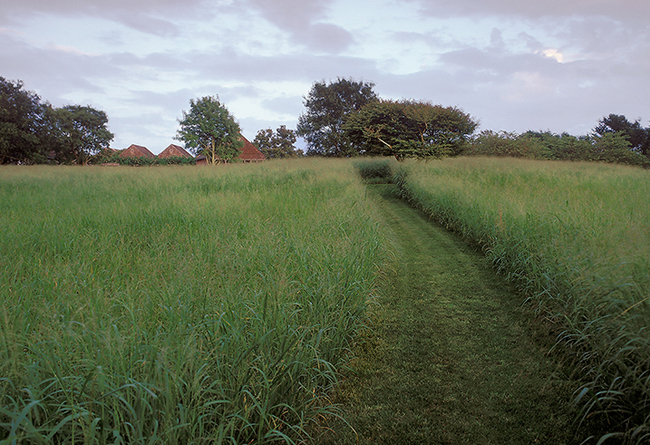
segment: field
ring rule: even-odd
[[[602,438],[622,440],[632,443],[644,443],[650,439],[650,335],[648,331],[650,316],[650,201],[650,175],[643,169],[597,164],[549,162],[483,158],[459,158],[439,162],[415,163],[401,167],[396,177],[403,197],[422,209],[438,222],[455,231],[484,250],[496,269],[506,275],[556,327],[559,348],[565,349],[575,360],[576,377],[581,383],[573,395],[580,421],[590,422],[607,433]]]
[[[342,370],[350,365],[351,349],[380,298],[387,270],[398,270],[382,219],[357,173],[369,173],[369,182],[395,181],[401,196],[484,252],[497,270],[515,284],[558,337],[555,349],[573,360],[575,391],[572,397],[578,422],[600,432],[594,437],[642,444],[650,439],[650,340],[647,327],[650,316],[650,176],[646,170],[612,165],[478,158],[461,158],[430,162],[297,160],[203,168],[187,166],[142,168],[60,167],[0,167],[0,350],[0,443],[302,443],[321,421],[341,413],[330,399]]]
[[[143,168],[77,168],[55,167],[1,168],[0,173],[0,293],[4,298],[0,311],[0,443],[208,443],[291,442],[303,438],[309,425],[333,410],[327,396],[346,360],[347,343],[364,324],[366,307],[372,301],[377,275],[385,254],[382,238],[370,208],[365,206],[364,190],[350,164],[336,161],[300,161],[219,168],[173,167]]]

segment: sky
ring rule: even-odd
[[[479,130],[519,132],[534,130],[587,135],[602,118],[612,113],[625,115],[630,121],[639,119],[644,127],[650,126],[650,0],[125,0],[0,0],[0,76],[12,81],[21,80],[26,88],[55,106],[88,105],[108,113],[108,129],[115,134],[111,147],[120,149],[136,143],[158,153],[173,142],[183,111],[189,111],[190,99],[216,95],[241,125],[243,134],[251,141],[260,129],[295,128],[299,117],[305,110],[304,99],[314,82],[345,78],[374,83],[374,90],[381,98],[422,100],[445,106],[457,106],[479,122]]]

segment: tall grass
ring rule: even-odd
[[[291,443],[305,439],[310,424],[334,410],[327,396],[344,361],[349,340],[364,323],[364,311],[373,294],[378,264],[383,260],[382,239],[351,165],[334,161],[295,161],[207,168],[186,167],[132,168],[1,168],[0,173],[0,266],[0,443]]]
[[[483,158],[461,158],[437,162],[408,164],[396,175],[402,194],[437,220],[483,248],[497,268],[517,284],[558,327],[558,342],[573,354],[582,385],[576,389],[574,400],[579,411],[579,419],[602,427],[603,433],[593,440],[601,443],[613,438],[626,443],[647,443],[650,439],[650,337],[648,330],[650,314],[650,176],[647,171],[629,167],[594,164]]]

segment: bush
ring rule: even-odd
[[[475,137],[466,150],[465,155],[476,156],[496,156],[539,159],[548,159],[549,155],[546,147],[536,139],[529,137],[521,137],[515,133],[501,132],[496,132],[489,130],[485,130]]]
[[[97,157],[94,161],[95,164],[117,164],[127,166],[142,166],[165,165],[196,165],[196,158],[178,157],[161,158],[133,157],[123,158],[118,155],[113,155],[111,156],[107,156]]]
[[[357,170],[359,175],[364,181],[372,183],[389,183],[393,182],[393,169],[390,160],[380,160],[376,159],[374,160],[367,160],[355,162],[354,166]]]

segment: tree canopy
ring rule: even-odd
[[[108,120],[107,114],[88,106],[71,105],[60,108],[53,107],[48,103],[42,103],[38,94],[23,90],[23,81],[11,82],[0,76],[0,164],[9,163],[31,164],[49,162],[86,164],[91,156],[108,146],[113,137],[106,127]]]
[[[400,160],[408,157],[425,158],[438,158],[449,155],[459,155],[467,141],[478,125],[470,115],[455,107],[445,107],[422,101],[406,100],[396,101],[383,99],[366,104],[362,109],[349,115],[343,127],[345,134],[361,153],[375,155],[393,156]]]
[[[608,116],[601,119],[598,125],[593,131],[600,136],[611,133],[617,133],[623,136],[630,144],[630,148],[645,155],[650,155],[650,128],[643,128],[639,119],[632,123],[623,115],[609,114]]]
[[[73,162],[80,165],[87,164],[91,157],[108,147],[114,136],[106,127],[108,120],[106,113],[88,106],[72,105],[56,109],[50,109],[48,114],[54,138],[54,147],[55,159],[62,163],[69,163]]]
[[[189,112],[183,111],[183,118],[179,120],[180,127],[177,133],[176,139],[184,142],[186,148],[196,155],[201,154],[205,156],[210,164],[215,164],[221,162],[226,162],[235,158],[239,155],[243,142],[240,137],[241,130],[239,125],[227,109],[220,101],[218,97],[212,96],[207,96],[197,100],[191,99]]]
[[[271,129],[259,130],[255,138],[252,143],[269,159],[277,158],[294,157],[299,155],[300,151],[296,150],[295,144],[297,140],[295,130],[287,129],[285,125],[282,125],[274,131]]]
[[[43,160],[46,156],[40,144],[40,137],[44,111],[40,102],[40,98],[36,93],[23,90],[23,81],[11,82],[0,76],[0,164],[9,163],[32,163]]]
[[[304,102],[307,111],[298,117],[297,135],[303,137],[307,144],[307,155],[336,156],[347,156],[354,155],[357,151],[343,132],[343,125],[348,115],[359,110],[365,105],[379,99],[373,91],[374,84],[366,82],[349,79],[338,78],[337,81],[328,83],[324,81],[314,83]]]

